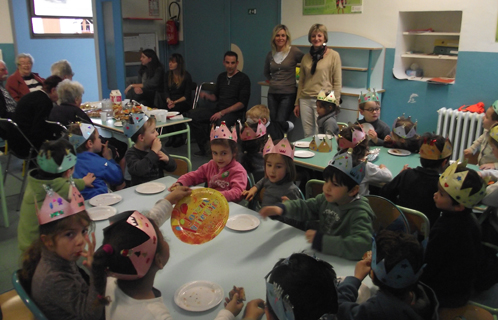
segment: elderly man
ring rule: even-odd
[[[11,96],[8,91],[4,88],[3,83],[8,77],[8,70],[6,65],[4,61],[0,60],[0,117],[5,118],[11,118],[15,110],[17,104],[15,100]]]
[[[52,64],[51,69],[51,73],[52,75],[56,75],[63,79],[63,80],[67,79],[72,80],[74,74],[72,70],[71,65],[67,60],[61,60]]]
[[[16,57],[16,64],[18,68],[7,80],[6,88],[9,92],[12,97],[15,101],[19,101],[23,96],[33,91],[42,90],[44,79],[40,77],[37,73],[32,73],[32,67],[34,63],[33,57],[30,54],[22,53]]]

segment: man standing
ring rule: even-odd
[[[246,108],[249,102],[251,86],[249,77],[245,74],[237,69],[238,63],[238,55],[232,51],[227,51],[224,56],[224,64],[226,71],[220,74],[217,79],[215,92],[211,94],[204,92],[199,93],[201,98],[217,102],[216,106],[201,108],[197,108],[191,111],[189,115],[192,119],[191,125],[192,133],[198,144],[200,151],[193,154],[200,156],[205,156],[207,149],[206,145],[209,139],[209,132],[211,123],[218,125],[223,121],[230,127],[234,125],[238,119],[242,119]]]
[[[7,80],[8,76],[8,70],[6,65],[4,61],[0,60],[0,117],[5,118],[12,118],[12,116],[15,111],[16,106],[16,102],[5,88],[3,83]]]

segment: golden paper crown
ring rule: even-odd
[[[332,139],[328,139],[326,134],[320,144],[321,145],[317,145],[315,138],[315,136],[313,136],[313,138],[311,142],[310,141],[309,149],[314,151],[323,152],[331,152],[332,150]]]
[[[493,139],[498,142],[498,125],[496,125],[492,127],[489,131],[489,136]]]
[[[421,145],[419,153],[421,158],[429,160],[438,160],[443,159],[448,157],[452,155],[453,150],[452,146],[448,139],[446,139],[442,151],[439,150],[436,145],[436,139],[429,140],[425,137],[423,144]]]
[[[468,170],[456,172],[457,168],[466,168],[467,162],[459,163],[459,161],[455,161],[454,163],[449,166],[439,178],[439,182],[444,190],[451,196],[454,200],[463,205],[467,208],[471,208],[485,197],[486,185],[487,184],[483,183],[480,190],[472,195],[470,195],[472,188],[462,189],[462,186],[469,172]]]

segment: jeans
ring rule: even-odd
[[[317,117],[318,117],[316,109],[316,99],[300,99],[300,116],[302,123],[304,133],[305,137],[309,137],[318,133]]]
[[[294,108],[294,103],[296,98],[296,94],[279,94],[269,93],[267,98],[268,102],[268,107],[270,111],[270,121],[288,121]]]

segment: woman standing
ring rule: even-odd
[[[160,94],[163,90],[164,72],[164,68],[153,49],[146,49],[142,51],[140,61],[141,61],[141,65],[138,76],[138,83],[129,85],[125,90],[126,98],[134,100],[150,107],[154,106],[156,92]]]
[[[272,50],[268,54],[265,61],[264,72],[265,77],[269,80],[270,84],[268,95],[268,107],[270,111],[270,120],[275,121],[287,121],[291,114],[296,96],[296,77],[295,73],[296,65],[300,62],[304,55],[301,50],[295,47],[291,47],[291,36],[289,30],[285,25],[280,24],[274,27],[272,35],[271,44]]]
[[[327,47],[328,36],[326,27],[321,24],[314,24],[310,29],[308,35],[308,39],[311,44],[310,52],[305,55],[301,61],[300,74],[300,79],[295,104],[294,113],[297,117],[301,116],[304,133],[306,137],[313,135],[317,132],[317,126],[316,121],[317,117],[316,106],[316,98],[318,94],[322,89],[326,91],[333,91],[338,102],[340,101],[342,82],[341,62],[339,54],[335,51]]]

